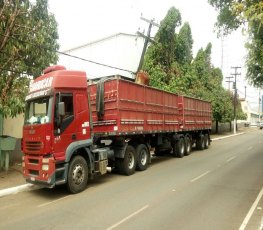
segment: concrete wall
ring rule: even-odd
[[[14,118],[9,117],[5,119],[4,118],[3,125],[3,135],[6,135],[18,138],[22,138],[22,129],[24,121],[24,115],[22,114]]]
[[[230,123],[219,123],[218,126],[218,133],[221,134],[219,133],[229,132],[233,131],[233,121],[231,124],[231,131],[230,128]],[[212,134],[215,134],[216,130],[216,124],[217,123],[213,122],[212,127]],[[237,123],[237,128],[239,129],[245,126],[245,124],[243,123]]]
[[[3,120],[3,135],[11,136],[16,138],[16,144],[15,149],[10,156],[10,165],[12,165],[17,162],[21,162],[22,155],[21,148],[22,129],[24,121],[24,115],[22,114],[14,118],[9,117],[4,119]]]

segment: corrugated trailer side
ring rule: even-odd
[[[211,103],[198,99],[185,96],[180,96],[179,101],[179,105],[180,111],[182,111],[183,116],[183,120],[182,129],[185,130],[207,130],[212,128],[212,112]]]
[[[90,93],[92,112],[92,117],[94,125],[93,132],[108,135],[133,134],[148,133],[152,133],[178,131],[181,118],[179,118],[178,101],[178,95],[142,85],[137,84],[133,82],[117,78],[113,79],[110,79],[100,83],[94,84],[89,87]],[[98,115],[98,109],[96,105],[98,103],[97,98],[99,94],[98,84],[103,84],[102,90],[101,94],[103,98],[102,104],[104,105],[103,114],[100,118]]]
[[[198,99],[182,96],[180,96],[154,88],[137,84],[133,82],[117,78],[109,79],[90,86],[90,93],[92,112],[94,127],[93,131],[98,134],[111,135],[133,134],[148,133],[158,133],[186,131],[205,129],[211,129],[211,108],[210,103]],[[97,103],[102,105],[101,111],[98,111]],[[98,96],[102,99],[100,101],[96,100]]]

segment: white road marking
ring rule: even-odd
[[[235,159],[237,157],[235,156],[232,157],[228,159],[227,158],[227,162],[229,162]]]
[[[261,219],[261,222],[259,230],[262,230],[263,228],[263,216]]]
[[[259,202],[263,195],[263,186],[257,197],[255,201],[251,207],[244,220],[239,229],[240,230],[244,230],[246,227],[250,219],[253,214],[253,213],[257,206]]]
[[[211,172],[209,171],[206,172],[197,177],[192,179],[191,182],[194,182],[199,179],[203,177],[209,173]]]
[[[39,208],[42,207],[55,203],[64,199],[70,196],[70,195],[63,197],[50,202],[44,203],[40,205],[38,205]]]
[[[126,217],[120,221],[113,225],[108,228],[107,229],[107,230],[111,230],[117,227],[129,219],[130,219],[134,216],[138,214],[143,211],[149,207],[149,205],[147,205],[143,207],[130,215]]]

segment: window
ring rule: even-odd
[[[52,107],[53,97],[42,97],[44,98],[40,98],[29,101],[27,101],[25,113],[25,124],[43,124],[50,123],[51,121],[51,115]]]
[[[68,118],[69,117],[74,115],[73,108],[73,95],[71,94],[61,94],[60,98],[60,102],[64,102],[65,106],[65,117],[64,115],[63,120]]]
[[[73,94],[71,93],[57,93],[56,95],[55,114],[55,118],[54,127],[55,135],[58,135],[64,132],[71,123],[73,122],[74,118],[74,113],[73,98]],[[64,102],[65,110],[65,115],[63,116],[59,116],[58,109],[58,103],[60,102]]]

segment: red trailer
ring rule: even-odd
[[[130,81],[123,80],[118,76],[97,82],[99,83],[89,86],[91,103],[93,123],[94,127],[93,131],[95,135],[105,135],[109,136],[160,133],[181,132],[205,130],[210,130],[212,125],[211,118],[211,103],[197,99],[171,93],[143,85],[140,85]],[[96,106],[98,103],[104,105],[100,107],[101,111],[97,110]],[[97,93],[101,94],[99,98],[101,101],[97,101]],[[103,114],[101,117],[97,114]],[[97,84],[100,88],[98,89]]]
[[[85,73],[80,71],[69,71],[60,65],[46,69],[43,75],[35,80],[27,97],[27,103],[23,133],[22,149],[24,153],[23,160],[23,174],[28,182],[49,187],[66,183],[70,192],[76,193],[85,189],[88,180],[97,175],[105,174],[108,166],[114,168],[117,172],[127,175],[131,175],[137,170],[146,170],[151,160],[151,153],[153,149],[156,155],[169,154],[179,157],[190,154],[193,146],[200,150],[208,148],[210,144],[211,116],[211,104],[205,101],[171,93],[125,80],[118,76],[105,78],[88,85]]]

